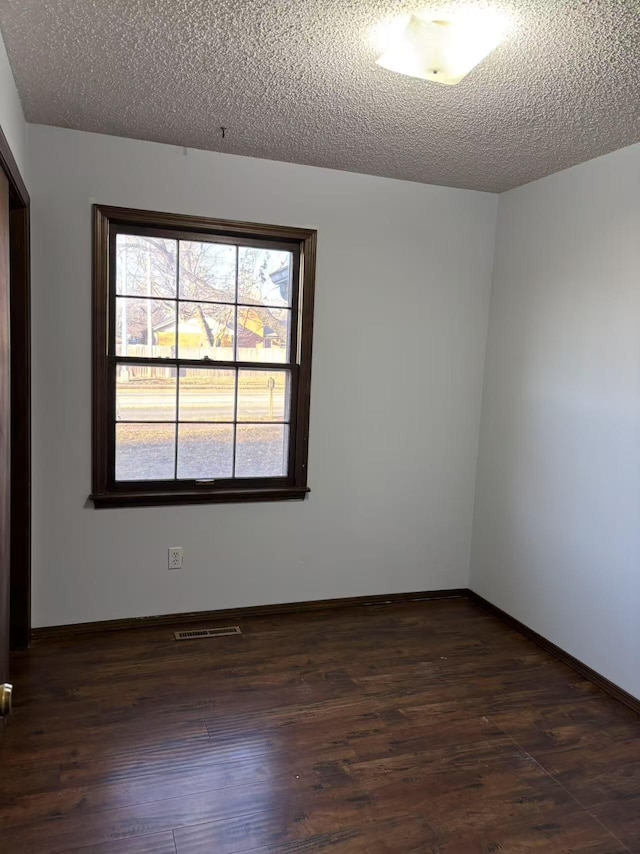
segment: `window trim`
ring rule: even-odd
[[[89,497],[96,508],[214,503],[258,502],[303,499],[308,492],[307,471],[315,268],[317,232],[313,230],[148,211],[93,204],[93,252],[92,492]],[[156,236],[161,231],[173,232],[172,237],[235,241],[279,241],[299,255],[299,280],[292,306],[295,315],[290,346],[296,357],[289,363],[275,363],[264,368],[289,368],[292,380],[292,410],[296,410],[289,433],[290,449],[289,475],[280,478],[220,479],[213,485],[209,483],[189,484],[187,489],[180,481],[142,481],[134,486],[130,482],[120,485],[114,479],[111,439],[115,429],[110,423],[114,390],[110,381],[111,366],[108,343],[110,306],[113,299],[110,286],[113,233],[132,228],[141,233],[150,228]],[[230,362],[215,361],[216,368],[230,367]],[[194,367],[202,366],[204,361],[193,360]],[[163,363],[170,365],[173,360],[165,359]],[[297,340],[292,339],[297,329]]]

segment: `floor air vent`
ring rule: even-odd
[[[232,635],[236,635],[243,634],[239,626],[231,626],[229,627],[221,627],[206,629],[174,632],[175,640],[184,640],[209,638]]]

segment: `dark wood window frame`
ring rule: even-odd
[[[93,205],[93,455],[91,500],[97,508],[212,503],[271,501],[303,499],[308,492],[307,471],[316,239],[315,230],[222,220],[98,205]],[[115,366],[124,360],[109,347],[110,318],[115,302],[115,234],[128,231],[153,236],[170,236],[185,240],[219,240],[242,245],[251,245],[252,240],[268,248],[268,243],[292,251],[294,257],[290,359],[287,363],[246,363],[248,368],[286,369],[290,372],[291,388],[288,473],[285,477],[219,479],[206,483],[185,480],[124,482],[115,480]],[[163,366],[187,366],[220,369],[242,367],[245,363],[145,357],[125,357],[124,361],[149,364],[156,361]]]

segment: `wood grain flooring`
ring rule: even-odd
[[[245,619],[241,636],[175,642],[169,626],[40,641],[12,658],[16,703],[13,717],[0,743],[0,850],[6,854],[77,851],[86,854],[301,854],[307,852],[366,854],[521,852],[613,854],[640,851],[640,718],[470,601],[459,599]]]

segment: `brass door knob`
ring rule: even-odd
[[[7,717],[11,714],[12,698],[12,685],[9,683],[0,684],[0,717]]]

